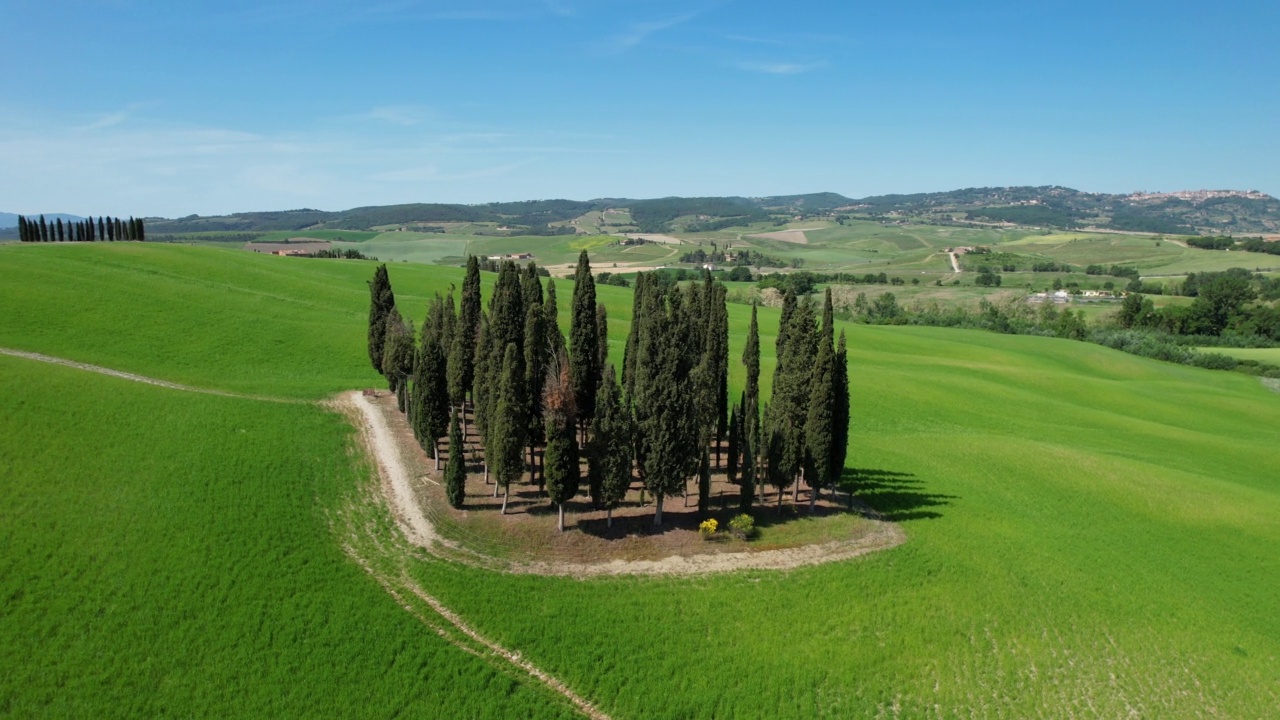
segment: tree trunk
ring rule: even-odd
[[[432,443],[433,445],[433,453],[435,469],[438,473],[440,469],[440,458],[439,443],[438,439],[433,439]]]
[[[558,503],[558,530],[563,533],[564,530],[564,507],[563,503]]]
[[[487,457],[484,463],[484,480],[485,484],[489,484],[489,470],[487,462]]]
[[[716,468],[719,469],[723,468],[721,461],[721,439],[718,434],[715,439],[716,464]]]
[[[660,495],[655,495],[656,501],[656,507],[654,525],[656,527],[661,526],[662,520],[663,496],[659,494]]]
[[[503,496],[503,500],[502,505],[501,514],[505,515],[506,511],[509,492],[504,491]],[[496,490],[495,493],[496,496]]]
[[[498,483],[495,478],[494,489],[494,493],[493,497],[498,497],[498,492],[500,487],[502,486]],[[504,509],[504,515],[505,513],[505,496],[503,505]]]
[[[612,507],[607,509],[607,528],[612,528]]]
[[[818,490],[816,487],[811,489],[809,503],[809,514],[813,515],[815,511],[817,495],[818,495]]]

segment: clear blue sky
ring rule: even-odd
[[[771,2],[623,0],[490,0],[222,2],[7,0],[0,7],[5,42],[0,61],[0,211],[173,216],[306,207],[334,210],[369,204],[681,195],[763,195],[833,190],[851,196],[990,185],[1057,184],[1103,192],[1213,188],[1258,189],[1280,196],[1280,2]]]

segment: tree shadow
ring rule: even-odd
[[[941,518],[936,508],[945,507],[959,496],[926,492],[923,481],[913,474],[880,469],[860,468],[844,468],[840,482],[841,488],[850,493],[852,498],[862,502],[872,510],[873,514],[887,520],[896,522],[910,520]]]

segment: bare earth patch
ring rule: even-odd
[[[767,239],[798,244],[808,244],[809,241],[803,229],[795,229],[780,231],[748,235],[747,237]]]
[[[905,541],[903,530],[862,506],[849,511],[847,495],[837,502],[829,493],[818,504],[814,518],[808,515],[807,495],[802,492],[798,508],[788,493],[779,510],[774,493],[754,513],[763,538],[751,543],[727,537],[709,542],[698,536],[696,497],[666,499],[663,528],[652,527],[653,504],[641,505],[640,488],[635,486],[622,507],[615,510],[613,527],[608,529],[604,511],[592,509],[584,497],[567,504],[565,533],[556,531],[556,510],[533,484],[512,485],[507,515],[500,514],[501,497],[493,497],[495,485],[486,485],[480,472],[469,473],[466,502],[462,511],[447,507],[435,462],[425,456],[388,392],[373,398],[347,392],[338,402],[359,411],[364,441],[378,464],[389,507],[412,543],[443,557],[503,572],[585,577],[607,575],[688,575],[749,569],[786,569],[847,559],[895,546]],[[729,518],[736,514],[737,490],[720,476],[713,483],[711,513],[725,528]]]

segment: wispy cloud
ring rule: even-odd
[[[744,71],[774,75],[794,75],[806,73],[824,67],[828,64],[824,61],[799,63],[795,62],[776,62],[743,61],[735,63],[735,67]]]
[[[459,172],[442,172],[438,166],[434,164],[370,174],[367,179],[375,182],[394,183],[415,183],[452,182],[504,176],[535,161],[531,158],[496,166],[485,167]]]
[[[610,54],[621,54],[631,50],[640,45],[648,38],[656,33],[683,25],[697,17],[702,11],[696,11],[660,20],[636,23],[632,25],[624,32],[607,37],[595,44],[596,50]]]
[[[80,126],[76,129],[83,131],[90,131],[103,129],[112,127],[122,124],[129,116],[129,112],[123,110],[104,115],[98,119],[86,125]]]

